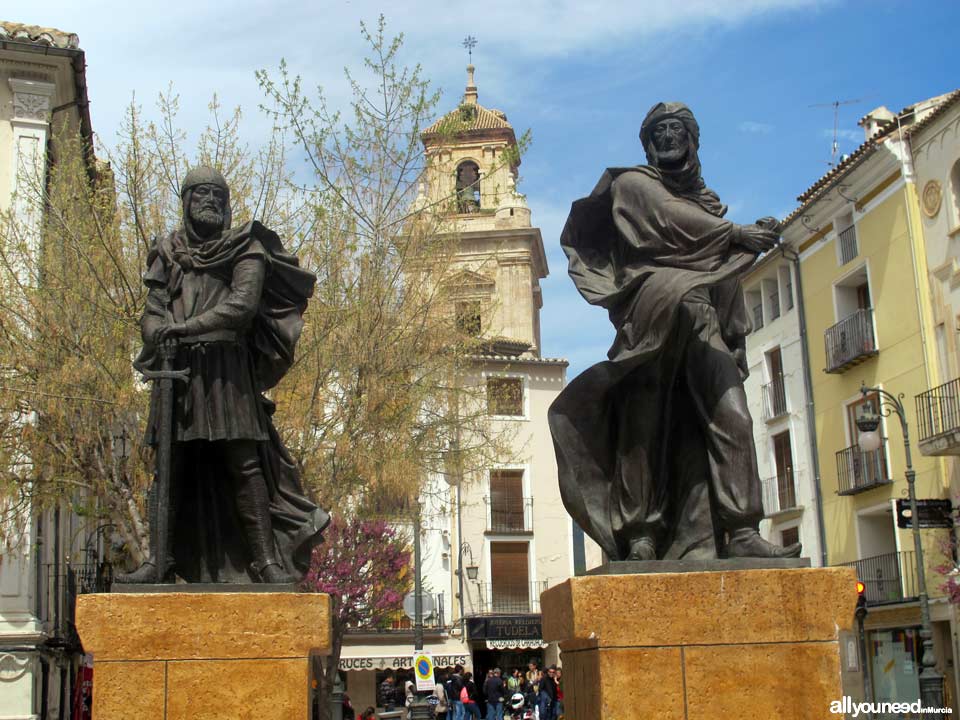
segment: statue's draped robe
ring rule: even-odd
[[[673,348],[685,342],[681,308],[691,308],[683,301],[699,303],[718,321],[725,364],[732,366],[732,350],[741,346],[749,329],[738,278],[756,257],[732,244],[737,227],[692,199],[671,193],[662,183],[659,171],[650,167],[608,169],[590,196],[574,202],[560,241],[569,261],[569,274],[586,301],[606,308],[617,332],[606,362],[597,363],[569,383],[549,409],[549,421],[557,455],[561,496],[570,515],[612,560],[627,559],[639,513],[656,511],[651,519],[669,530],[670,536],[658,540],[661,558],[715,557],[719,529],[712,514],[707,449],[678,365],[684,360]],[[639,456],[652,476],[652,487],[637,487],[637,479],[628,469]]]
[[[144,282],[150,290],[141,326],[145,345],[134,366],[140,369],[158,369],[159,363],[151,338],[158,327],[169,322],[184,322],[189,335],[181,340],[174,366],[191,370],[188,383],[175,383],[174,429],[177,505],[176,524],[173,530],[173,550],[178,574],[188,581],[249,582],[248,557],[243,551],[245,541],[224,468],[206,448],[216,441],[254,440],[269,495],[272,526],[277,554],[290,573],[302,575],[307,571],[310,552],[329,519],[302,491],[298,469],[280,440],[271,418],[275,405],[261,394],[275,385],[289,369],[303,325],[302,314],[313,291],[315,276],[299,267],[297,258],[285,252],[276,234],[255,221],[225,232],[217,239],[192,247],[183,229],[158,240],[151,250]],[[154,384],[146,441],[153,446],[158,442],[158,386]]]

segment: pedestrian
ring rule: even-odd
[[[564,697],[562,679],[562,672],[560,667],[555,672],[556,694],[556,707],[554,715],[558,720],[564,716]]]
[[[344,720],[348,719],[348,718],[352,720],[355,716],[355,712],[348,694],[344,692],[342,703],[342,716]]]
[[[437,720],[446,720],[449,707],[446,694],[445,683],[447,676],[445,672],[441,672],[436,675],[436,679],[433,694],[437,699],[437,703],[434,708],[434,715]]]
[[[515,667],[506,682],[507,690],[509,695],[520,692],[522,688],[523,678],[520,669]]]
[[[479,720],[481,716],[477,702],[479,693],[476,685],[473,680],[473,674],[467,671],[463,676],[463,686],[460,692],[460,700],[463,706],[464,716],[468,715],[472,718]]]
[[[502,720],[502,703],[504,690],[502,681],[499,675],[499,669],[489,671],[488,676],[484,684],[484,695],[486,699],[486,720]]]
[[[363,712],[360,716],[359,720],[376,720],[376,712],[374,707],[368,706]]]
[[[530,661],[528,664],[528,670],[526,674],[526,679],[531,688],[531,689],[535,694],[538,690],[538,683],[540,675],[541,674],[535,661]]]
[[[464,710],[462,702],[460,700],[460,693],[463,686],[463,666],[458,664],[454,667],[454,671],[448,678],[445,684],[445,689],[447,694],[448,706],[448,711],[447,720],[463,720],[464,716]]]
[[[395,707],[395,692],[393,671],[391,670],[386,672],[386,676],[379,686],[378,695],[378,703],[386,711],[392,711]]]
[[[539,695],[538,700],[539,716],[540,720],[554,720],[554,715],[556,696],[556,687],[554,676],[556,669],[556,665],[551,665],[544,674],[542,672],[539,684]]]

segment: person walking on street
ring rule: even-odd
[[[502,702],[504,689],[502,681],[499,674],[499,670],[495,670],[490,672],[484,684],[484,693],[486,700],[486,706],[487,710],[486,715],[487,720],[499,720],[502,716]]]
[[[441,672],[436,677],[436,682],[433,694],[437,698],[438,702],[434,708],[434,712],[436,720],[446,720],[449,708],[449,704],[447,698],[445,683],[447,676],[445,672]]]
[[[448,716],[447,720],[464,720],[465,711],[463,703],[460,698],[461,692],[463,688],[463,666],[458,664],[454,668],[453,672],[448,679],[445,685],[448,701]]]
[[[463,675],[463,687],[460,692],[460,699],[464,709],[464,716],[468,715],[472,718],[480,720],[481,716],[477,703],[478,697],[478,690],[476,685],[473,680],[473,675],[470,671]]]
[[[554,720],[554,715],[556,696],[556,685],[554,680],[554,676],[556,669],[556,665],[551,665],[545,673],[542,673],[539,685],[539,696],[538,703],[540,720]]]

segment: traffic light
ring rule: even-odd
[[[855,612],[855,616],[858,621],[862,621],[867,614],[867,610],[866,587],[863,581],[858,580],[856,583],[856,588],[858,596]]]

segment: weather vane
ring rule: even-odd
[[[477,44],[476,38],[469,34],[464,40],[462,44],[468,51],[469,61],[472,65],[472,50]]]

